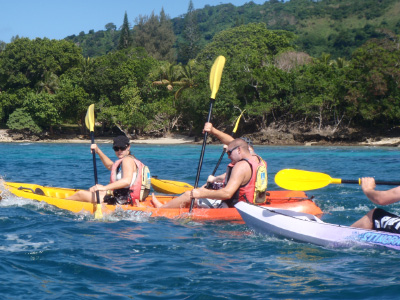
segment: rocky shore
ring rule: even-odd
[[[339,132],[334,132],[330,130],[310,130],[302,132],[301,130],[270,128],[251,134],[244,135],[252,139],[255,145],[281,145],[294,146],[292,145],[305,146],[392,146],[396,147],[400,145],[400,132],[391,132],[390,134],[374,133],[365,133],[353,130],[347,130]],[[58,135],[41,137],[35,136],[28,136],[18,133],[14,133],[5,129],[0,129],[0,142],[27,142],[58,143],[90,143],[89,136],[73,134],[62,134]],[[132,140],[132,144],[173,144],[196,143],[202,143],[202,137],[191,137],[180,134],[170,134],[169,136],[160,138],[150,137],[142,137]],[[112,143],[112,137],[96,137],[96,143]],[[212,144],[220,143],[215,138],[209,137],[207,142]]]

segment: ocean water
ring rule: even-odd
[[[243,224],[224,222],[194,222],[185,220],[143,219],[122,215],[107,216],[104,221],[95,221],[92,216],[69,213],[46,204],[16,197],[3,192],[3,198],[0,202],[0,299],[337,299],[398,299],[400,290],[400,252],[392,250],[352,248],[348,249],[326,249],[318,246],[257,234],[251,231]],[[256,146],[256,150],[268,163],[269,190],[278,189],[273,180],[275,174],[281,169],[292,168],[322,172],[336,178],[355,179],[364,176],[373,176],[382,180],[400,180],[400,149],[395,147],[282,147]],[[91,152],[87,144],[0,143],[0,175],[3,180],[73,188],[88,188],[94,184]],[[201,145],[134,145],[134,154],[150,167],[152,174],[164,179],[178,180],[194,184]],[[358,185],[331,185],[308,193],[324,212],[322,219],[327,222],[349,225],[368,212],[374,205],[366,199]],[[222,151],[221,146],[207,146],[201,176],[201,183],[211,173]],[[97,164],[100,183],[107,183],[109,174],[98,159]],[[114,154],[110,144],[99,145],[111,158]],[[400,214],[400,204],[390,205],[389,211]],[[224,158],[219,171],[223,172],[228,159]]]

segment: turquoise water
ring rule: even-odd
[[[316,246],[252,233],[245,225],[223,222],[198,223],[179,220],[155,219],[140,219],[127,215],[109,215],[104,222],[94,221],[91,216],[70,213],[45,204],[6,195],[0,203],[0,299],[337,299],[397,299],[400,288],[400,252],[392,250],[350,249],[342,250],[326,249]],[[322,147],[276,147],[258,146],[255,150],[268,161],[270,189],[278,189],[273,180],[274,174],[285,167],[324,172],[335,178],[356,179],[362,176],[373,176],[382,180],[400,180],[400,148]],[[40,144],[0,143],[0,175],[4,180],[76,188],[87,188],[93,185],[92,157],[87,144]],[[201,146],[193,145],[139,145],[134,147],[136,156],[149,166],[152,174],[163,178],[194,183]],[[364,197],[358,185],[332,185],[308,193],[326,214],[322,217],[324,221],[349,225],[375,207]],[[203,182],[212,171],[222,151],[220,146],[207,146],[201,177]],[[99,183],[108,182],[108,172],[98,160]],[[111,158],[114,154],[108,143],[101,147]],[[400,203],[390,206],[390,211],[400,214]],[[226,165],[229,159],[225,158],[222,165]]]

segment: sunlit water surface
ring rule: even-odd
[[[103,222],[94,221],[92,216],[75,214],[41,203],[16,197],[3,191],[3,199],[0,203],[0,299],[334,299],[397,299],[400,291],[400,253],[394,250],[360,249],[326,249],[313,245],[255,234],[242,224],[223,222],[200,223],[182,220],[144,219],[127,215],[108,215]],[[373,176],[382,180],[400,180],[400,148],[346,147],[275,147],[259,146],[255,149],[268,163],[270,190],[278,189],[273,180],[275,174],[284,167],[323,172],[337,178],[354,179],[364,176]],[[94,184],[92,160],[88,144],[0,143],[0,175],[4,180],[74,188],[88,188]],[[201,146],[195,145],[134,145],[134,154],[150,167],[152,174],[160,178],[183,181],[194,184]],[[349,225],[374,207],[365,197],[358,185],[331,185],[324,188],[308,192],[325,213],[321,219],[327,222]],[[202,183],[212,171],[222,151],[221,146],[207,146],[201,176]],[[97,160],[99,183],[107,183],[109,173]],[[100,145],[110,157],[114,155],[110,144]],[[400,214],[400,203],[389,207],[392,212]],[[226,165],[229,159],[225,158],[221,165]]]

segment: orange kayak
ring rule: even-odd
[[[145,201],[141,202],[140,206],[122,205],[110,205],[102,204],[102,210],[104,214],[109,214],[117,210],[132,211],[133,215],[148,217],[163,217],[172,219],[179,218],[189,218],[195,220],[207,220],[214,221],[218,220],[235,221],[241,221],[242,219],[236,208],[213,208],[209,209],[205,208],[193,208],[191,215],[188,208],[155,208],[151,202],[151,197],[147,197]],[[96,204],[65,199],[78,191],[77,189],[72,189],[40,186],[35,184],[4,182],[4,186],[13,194],[19,197],[45,202],[56,207],[76,213],[94,213],[96,208]],[[321,210],[303,191],[289,191],[283,190],[281,191],[269,191],[269,196],[267,196],[267,203],[265,206],[270,207],[281,208],[316,215],[322,214]],[[164,204],[175,197],[169,196],[157,195],[157,199]]]

